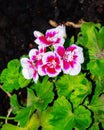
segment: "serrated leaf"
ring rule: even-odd
[[[72,130],[72,129],[74,125],[74,114],[73,116],[71,105],[68,101],[63,95],[62,97],[58,98],[55,102],[53,107],[52,116],[53,116],[51,120],[50,119],[50,123],[53,125],[53,129],[56,130]]]
[[[99,31],[98,36],[97,34],[97,38],[99,42],[99,46],[100,50],[103,50],[104,48],[104,27],[103,25]]]
[[[72,112],[72,107],[69,101],[63,96],[59,98],[55,101],[53,108],[52,115],[53,116],[51,120],[50,121],[54,128],[54,130],[72,130],[73,128],[77,128],[81,130],[86,130],[86,127],[87,129],[90,125],[92,121],[91,116],[91,112],[83,106],[79,105],[81,106],[78,106],[75,110],[74,108],[74,112]]]
[[[95,60],[88,63],[87,67],[94,76],[104,77],[104,66],[103,68],[104,63],[104,59],[99,59],[101,60]]]
[[[38,130],[38,129],[40,125],[40,121],[39,117],[36,113],[34,114],[33,114],[31,118],[29,120],[24,129],[25,130]]]
[[[10,104],[13,110],[13,113],[16,114],[19,110],[21,106],[19,104],[17,99],[17,95],[15,93],[14,96],[13,94],[11,98],[10,96]]]
[[[0,76],[0,81],[2,84],[2,89],[5,91],[11,92],[15,89],[18,90],[19,88],[18,78],[19,74],[19,69],[20,65],[19,60],[15,59],[13,60],[12,60],[9,62],[8,63],[7,68],[3,70]]]
[[[75,117],[75,126],[81,130],[86,130],[86,128],[88,128],[92,122],[91,116],[91,112],[83,106],[79,105],[81,106],[77,107],[74,111]]]
[[[20,61],[18,59],[14,59],[10,61],[9,60],[7,67],[8,68],[12,68],[13,69],[21,67],[20,66]]]
[[[96,86],[94,94],[97,96],[101,95],[104,91],[104,77],[99,77],[95,78],[96,82],[95,80]]]
[[[40,118],[42,129],[43,130],[54,130],[53,126],[51,125],[49,119],[50,121],[51,115],[50,113],[52,112],[52,109],[49,107],[43,111],[40,112]]]
[[[16,122],[20,123],[20,127],[25,127],[25,126],[29,120],[31,115],[34,111],[34,108],[32,107],[28,107],[21,109],[16,116],[15,119]]]
[[[92,100],[89,106],[90,109],[94,111],[103,111],[104,113],[104,95],[103,93],[100,97],[96,97],[96,95],[94,95]]]
[[[20,88],[24,88],[24,87],[28,86],[31,81],[32,80],[29,80],[25,79],[23,75],[21,74],[23,73],[20,73],[18,79],[18,81]]]
[[[56,85],[57,91],[59,96],[64,96],[66,97],[72,102],[75,107],[76,107],[80,104],[82,103],[86,96],[90,94],[91,92],[91,88],[92,88],[91,84],[85,77],[85,75],[81,74],[77,76],[72,77],[74,76],[67,75],[63,75],[56,83]]]
[[[98,123],[94,123],[89,129],[90,130],[100,130],[99,127]]]
[[[5,82],[7,73],[7,68],[3,69],[3,70],[0,75],[0,83],[1,83]]]
[[[3,130],[22,130],[24,129],[17,126],[10,124],[4,124],[2,128],[0,129]]]
[[[37,96],[36,98],[35,94],[33,90],[28,88],[27,91],[27,107],[34,106],[35,102],[36,104]]]
[[[36,94],[35,101],[36,99],[35,105],[37,109],[43,110],[47,107],[49,103],[51,103],[54,97],[53,87],[54,87],[52,82],[49,81],[48,77],[44,77],[41,83],[39,80],[38,83],[32,86],[34,87],[31,87],[35,90]]]
[[[90,104],[89,103],[88,108],[92,110],[94,113],[94,118],[96,121],[96,123],[102,122],[103,124],[104,120],[104,94],[102,94],[99,98],[97,94],[97,97],[95,94],[93,97]]]
[[[104,52],[104,43],[103,45],[104,37],[103,38],[104,31],[104,27],[100,27],[102,26],[98,23],[97,24],[95,23],[90,23],[92,22],[88,23],[89,22],[85,23],[82,25],[81,32],[80,31],[81,35],[79,35],[77,42],[77,43],[82,45],[83,46],[88,49],[90,59],[97,59],[95,58],[99,59],[99,55],[100,57],[103,52],[104,54],[103,50]],[[104,55],[103,56],[104,58]]]

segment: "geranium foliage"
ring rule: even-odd
[[[83,23],[79,33],[75,42],[73,36],[69,39],[66,33],[66,29],[64,25],[60,25],[55,28],[50,29],[44,34],[36,30],[34,32],[35,39],[34,41],[37,47],[30,50],[27,56],[21,56],[20,59],[14,59],[10,61],[5,69],[1,72],[0,77],[0,86],[3,91],[9,96],[10,100],[10,107],[11,113],[5,117],[1,114],[0,118],[6,120],[6,123],[2,123],[2,127],[1,130],[36,130],[40,129],[45,130],[87,130],[97,130],[104,129],[104,66],[104,27],[98,23],[87,22]],[[22,92],[25,91],[25,95],[21,98]]]

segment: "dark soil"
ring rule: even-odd
[[[29,50],[35,46],[34,41],[33,30],[38,30],[44,33],[46,30],[52,27],[49,23],[50,18],[51,19],[55,21],[59,24],[63,23],[67,21],[77,22],[81,19],[86,20],[84,21],[100,22],[103,26],[104,24],[104,0],[0,0],[0,72],[5,68],[7,64],[11,59],[18,58],[24,54],[27,54]],[[8,100],[5,94],[0,89],[0,115],[4,115],[7,110],[8,106],[7,104]],[[68,34],[69,38],[72,35],[76,35],[76,34],[79,30],[72,27],[67,27]]]

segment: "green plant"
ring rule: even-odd
[[[66,71],[61,72],[56,76],[51,77],[50,75],[39,76],[37,80],[33,81],[31,76],[31,78],[27,76],[24,78],[22,70],[23,69],[21,65],[20,60],[16,59],[11,60],[8,64],[6,68],[1,72],[0,79],[1,89],[6,92],[10,99],[10,109],[13,116],[9,115],[6,117],[0,116],[1,119],[6,119],[7,123],[2,125],[1,130],[38,130],[39,128],[43,130],[73,130],[71,129],[80,130],[100,130],[100,128],[104,129],[104,66],[104,27],[97,23],[87,22],[82,24],[81,30],[77,37],[76,43],[73,37],[70,39],[66,39],[65,44],[66,47],[71,46],[75,42],[75,45],[83,48],[84,56],[84,63],[80,66],[82,66],[81,72],[73,76],[74,75],[65,74]],[[17,92],[21,90],[26,90],[26,99],[20,99]],[[10,124],[8,120],[13,120],[16,125]],[[53,50],[50,46],[48,49]],[[25,56],[21,57],[24,58]]]

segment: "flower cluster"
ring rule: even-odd
[[[61,25],[58,26],[58,27],[51,29],[47,30],[45,35],[38,31],[34,31],[34,35],[36,38],[35,42],[38,46],[38,49],[31,49],[29,52],[29,58],[21,58],[21,64],[23,68],[22,71],[23,76],[27,79],[33,79],[36,84],[39,78],[39,74],[41,76],[47,75],[50,77],[54,77],[58,75],[62,70],[64,74],[77,75],[81,70],[81,65],[84,61],[83,53],[83,49],[80,47],[74,44],[70,45],[68,48],[64,48],[64,46],[66,35],[66,31],[65,26]],[[49,50],[49,46],[50,48],[54,47],[53,48],[52,50]]]

